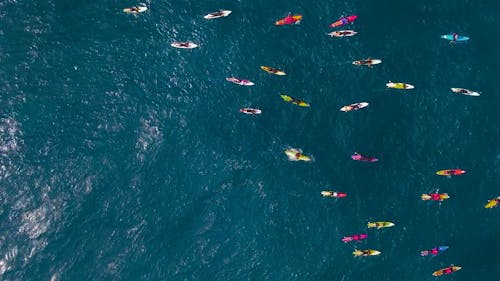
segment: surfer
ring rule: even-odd
[[[364,65],[370,67],[374,66],[373,65],[373,59],[369,57],[369,58],[363,60],[359,60],[354,62],[355,65]]]
[[[321,191],[321,194],[325,197],[331,197],[340,198],[347,197],[347,194],[345,193],[333,191]]]
[[[297,19],[289,12],[287,16],[283,19],[285,24],[296,24],[300,22],[301,21]]]
[[[371,58],[367,58],[367,59],[361,61],[362,64],[368,66],[368,67],[372,67],[372,60]]]
[[[356,152],[353,153],[355,154],[350,157],[354,160],[360,160],[364,157],[362,155]]]
[[[291,99],[289,102],[294,104],[299,105],[302,101],[298,99],[292,98]]]
[[[432,275],[435,276],[440,276],[444,274],[450,274],[461,269],[461,267],[460,266],[456,266],[452,264],[448,267],[444,268],[434,272]]]
[[[421,256],[426,256],[430,254],[434,256],[438,255],[438,253],[442,252],[448,249],[450,247],[446,246],[440,246],[427,250],[421,251]]]
[[[344,241],[342,242],[347,243],[353,241],[362,241],[360,240],[365,239],[369,236],[366,234],[355,234],[355,235],[343,237],[341,241]]]
[[[346,106],[349,108],[348,111],[360,109],[360,108],[359,104],[353,104]]]
[[[343,36],[352,34],[352,32],[350,31],[339,31],[335,33],[338,35]]]
[[[446,193],[438,194],[440,193],[430,193],[428,194],[423,194],[421,195],[421,199],[425,201],[431,200],[434,201],[443,201],[450,198],[450,196]]]
[[[453,267],[453,264],[452,266],[445,268],[443,271],[444,274],[449,274],[455,271]]]
[[[360,241],[362,239],[367,237],[367,235],[358,235],[356,234],[352,236],[352,239],[355,241]]]
[[[350,157],[354,160],[359,161],[374,162],[378,161],[378,159],[373,157],[365,157],[360,154],[356,152],[354,152],[354,154]]]
[[[181,42],[180,41],[179,46],[186,47],[190,47],[190,42]]]
[[[243,108],[239,110],[241,113],[250,114],[252,115],[261,114],[262,111],[260,109],[250,108]]]
[[[340,30],[338,31],[334,31],[330,33],[328,33],[328,35],[337,37],[352,36],[358,33],[352,30]]]
[[[431,200],[437,201],[441,200],[441,198],[440,194],[436,193],[429,193],[431,194],[427,194],[431,197]]]
[[[268,71],[274,74],[278,73],[280,70],[275,68],[269,67]]]
[[[223,16],[224,14],[223,10],[219,10],[219,11],[212,13],[210,15],[215,17],[219,16]]]

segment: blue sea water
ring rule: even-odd
[[[150,10],[137,16],[124,14],[121,9],[137,3],[126,1],[0,0],[0,280],[433,280],[432,272],[453,263],[464,268],[445,279],[454,280],[485,280],[500,275],[499,209],[483,209],[487,200],[500,195],[499,92],[497,49],[500,4],[493,1],[447,0],[379,1],[261,1],[145,1]],[[348,27],[360,33],[352,38],[330,38],[328,25],[343,15],[358,14],[358,20]],[[288,161],[282,150],[296,146],[315,159],[309,163]],[[420,194],[437,190],[449,193],[452,198],[440,204],[420,201]],[[276,27],[273,22],[290,12],[305,15],[301,25]],[[301,108],[281,101],[280,92],[311,102],[311,108]],[[452,45],[438,36],[454,32],[471,37],[467,43]],[[190,51],[170,48],[171,41],[193,40],[201,46]],[[384,60],[371,69],[353,66],[351,61],[368,57]],[[437,169],[464,168],[467,174],[450,178],[435,176]],[[228,18],[206,21],[202,16],[221,8],[234,11]],[[367,109],[346,113],[337,110],[343,105],[363,101],[371,103]],[[436,257],[420,257],[420,251],[444,244],[451,248]],[[401,91],[385,88],[387,80],[415,84],[415,90]],[[348,158],[355,151],[381,159],[376,163],[359,163]],[[395,221],[396,227],[378,230],[366,229],[367,221]],[[381,256],[354,258],[351,254],[355,248],[381,250]],[[339,239],[354,233],[368,233],[369,238],[359,243],[344,244]],[[482,92],[480,98],[453,94],[449,87],[463,87]],[[255,86],[243,87],[224,81],[229,75],[254,80]],[[349,193],[341,200],[320,197],[325,188]],[[287,76],[272,76],[259,69],[262,64],[286,70]],[[238,113],[239,107],[261,107],[263,115],[249,116]]]

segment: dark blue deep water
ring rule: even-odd
[[[0,280],[24,281],[35,280],[353,280],[434,280],[432,272],[453,263],[464,268],[442,280],[494,280],[500,273],[500,209],[483,209],[487,200],[500,195],[500,92],[498,49],[499,43],[500,5],[498,1],[449,0],[279,1],[261,0],[147,1],[148,11],[137,16],[124,14],[121,9],[138,3],[132,1],[0,0]],[[360,32],[352,38],[330,38],[328,25],[343,15],[358,14],[359,18],[350,28]],[[296,146],[315,158],[309,163],[288,161],[282,150]],[[305,15],[301,25],[276,27],[273,22],[290,12]],[[420,201],[420,194],[437,190],[448,193],[452,198],[442,203]],[[311,102],[311,108],[302,108],[281,101],[280,92]],[[438,36],[453,32],[471,37],[468,42],[452,45]],[[379,58],[384,62],[371,68],[353,66],[351,61],[368,57]],[[420,257],[419,251],[446,244],[451,248],[436,257]],[[234,11],[228,18],[206,21],[202,16],[221,8]],[[371,103],[367,109],[346,113],[337,110],[343,105],[363,101]],[[449,168],[467,169],[466,175],[448,178],[435,175],[435,171]],[[402,92],[384,87],[388,80],[413,84],[416,89]],[[356,248],[381,250],[381,256],[356,258],[350,254]],[[367,221],[394,221],[396,227],[378,230],[366,229]],[[171,48],[170,42],[190,40],[201,46],[187,51]],[[353,151],[380,158],[376,164],[351,161]],[[368,233],[368,239],[358,243],[343,244],[341,237],[356,233]],[[319,191],[327,189],[348,192],[347,199],[322,198]],[[244,87],[224,81],[229,75],[253,80],[256,86]],[[482,92],[479,98],[451,93],[449,87],[462,87]],[[263,64],[286,70],[287,76],[269,75],[258,68]],[[239,107],[261,107],[263,115],[251,116],[238,113]]]

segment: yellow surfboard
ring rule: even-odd
[[[379,229],[382,228],[393,227],[395,224],[391,222],[368,222],[367,225],[368,228],[375,228]]]
[[[274,68],[267,66],[261,66],[260,68],[268,73],[282,76],[287,74],[284,71]]]
[[[443,268],[445,269],[441,269],[436,271],[431,275],[436,276],[440,276],[444,274],[445,274],[445,270],[449,268]],[[463,267],[455,266],[451,266],[452,271],[449,273],[454,272],[459,270]]]
[[[457,169],[448,169],[444,170],[440,170],[436,172],[437,175],[446,176],[458,175],[465,174],[466,172],[465,170]]]
[[[389,88],[398,89],[403,89],[405,90],[410,89],[414,89],[414,86],[410,84],[398,82],[394,83],[395,82],[389,82],[385,85]]]
[[[374,256],[382,254],[380,253],[382,252],[375,250],[369,249],[367,250],[355,250],[353,253],[353,255],[357,257],[362,256]]]
[[[306,103],[305,101],[299,100],[287,95],[282,94],[282,95],[279,96],[285,101],[302,107],[310,107],[310,104]]]
[[[488,203],[483,207],[488,208],[492,208],[498,206],[500,202],[500,196],[499,196],[495,198],[488,201]]]
[[[291,148],[284,151],[290,161],[303,161],[307,162],[311,161],[311,158],[308,156],[304,155],[300,149]]]

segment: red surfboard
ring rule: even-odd
[[[331,28],[333,28],[341,26],[354,22],[357,18],[359,16],[355,15],[351,15],[351,16],[340,18],[340,19],[336,21],[331,24],[330,25]]]

